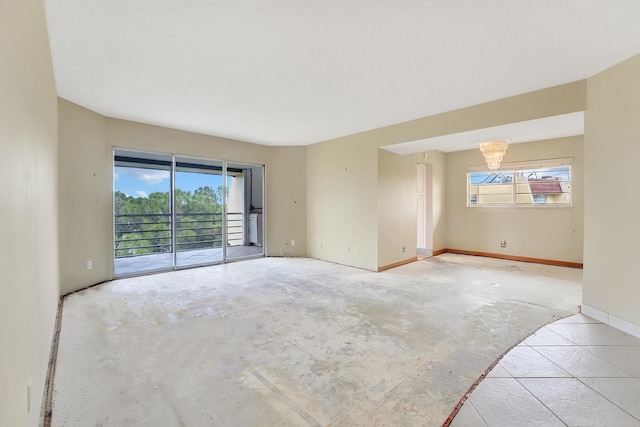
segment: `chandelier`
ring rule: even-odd
[[[508,146],[508,142],[505,140],[494,140],[480,143],[480,149],[486,161],[487,165],[489,169],[492,173],[496,171],[499,167]]]

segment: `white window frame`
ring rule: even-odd
[[[572,186],[573,174],[573,158],[560,158],[556,159],[549,159],[507,163],[503,163],[497,172],[512,172],[511,189],[512,203],[482,203],[484,204],[471,203],[471,197],[472,193],[470,179],[472,173],[477,172],[488,172],[486,165],[478,166],[470,166],[467,168],[466,185],[467,189],[466,194],[466,206],[472,208],[494,208],[499,207],[534,208],[538,209],[543,208],[572,208],[573,190]],[[534,169],[541,169],[568,166],[569,168],[569,180],[567,181],[569,190],[567,203],[518,203],[518,198],[516,173],[521,170]],[[504,193],[505,195],[510,193]]]

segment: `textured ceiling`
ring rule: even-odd
[[[640,52],[640,0],[349,0],[263,0],[45,0],[58,95],[103,115],[269,145],[300,145],[313,143],[555,85],[583,79]]]

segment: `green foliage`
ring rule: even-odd
[[[117,190],[114,194],[115,220],[115,257],[133,256],[157,253],[171,252],[171,205],[169,192],[156,192],[149,194],[148,198],[129,196]],[[176,218],[176,251],[209,248],[218,248],[222,246],[222,186],[216,189],[207,186],[196,189],[193,193],[177,189],[175,194]]]

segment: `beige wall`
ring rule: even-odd
[[[573,161],[572,168],[573,206],[568,208],[510,207],[506,208],[488,207],[466,207],[466,185],[467,167],[483,165],[484,160],[480,150],[470,150],[448,153],[446,164],[447,221],[446,232],[446,242],[447,248],[554,260],[581,263],[583,247],[583,139],[582,136],[518,144],[513,144],[508,148],[503,163],[572,157]],[[498,243],[502,240],[507,240],[507,247],[502,249]]]
[[[295,256],[306,256],[306,222],[305,173],[306,147],[270,147],[104,117],[67,101],[59,99],[60,168],[60,229],[63,234],[60,247],[61,292],[66,293],[112,278],[113,265],[112,185],[113,179],[112,163],[113,147],[168,153],[266,165],[266,207],[264,217],[266,221],[266,254],[272,256],[284,254]],[[286,240],[296,240],[296,247],[286,247]],[[86,270],[86,262],[90,258],[93,262],[93,270]]]
[[[308,256],[371,270],[416,257],[416,163],[426,163],[432,166],[432,184],[430,190],[433,199],[433,246],[435,250],[445,248],[444,189],[445,155],[438,151],[428,151],[426,160],[423,153],[401,156],[377,148],[382,143],[365,139],[344,141],[338,140],[310,146],[307,152],[307,178],[308,218],[307,222]]]
[[[431,165],[432,177],[431,189],[427,189],[432,192],[432,202],[433,210],[432,214],[433,222],[432,226],[433,240],[432,251],[437,251],[446,248],[446,218],[445,211],[447,198],[446,191],[446,154],[440,151],[432,150],[425,153],[413,154],[414,158],[419,162]]]
[[[58,136],[59,140],[58,159],[59,183],[59,213],[60,281],[62,294],[109,279],[113,270],[113,262],[111,234],[113,220],[112,213],[112,189],[111,185],[113,177],[111,157],[112,151],[106,140],[106,119],[100,115],[64,100],[60,99],[58,103],[59,119]],[[90,259],[94,267],[87,271],[86,263]]]
[[[113,147],[152,151],[157,152],[206,157],[216,159],[237,162],[264,164],[267,158],[269,147],[218,137],[199,134],[123,120],[107,118],[107,140],[109,145]]]
[[[413,156],[402,156],[380,149],[379,148],[378,156],[378,267],[387,266],[396,262],[416,257],[417,243],[416,192],[417,182],[416,162]]]
[[[588,84],[588,107],[585,118],[585,230],[585,260],[583,294],[583,303],[609,314],[612,321],[618,319],[640,325],[640,291],[637,264],[640,257],[640,200],[638,196],[636,178],[640,156],[640,54],[589,79]],[[636,334],[640,333],[640,326],[637,326]]]
[[[409,209],[404,207],[395,218],[385,205],[378,213],[378,202],[385,202],[390,196],[386,180],[403,181],[401,177],[387,173],[386,166],[392,157],[388,156],[379,164],[377,148],[383,146],[447,134],[580,111],[586,109],[586,80],[554,87],[364,132],[312,145],[307,150],[308,254],[312,257],[373,270],[378,267],[406,259],[405,253],[397,253],[398,242],[409,239],[412,230],[397,229],[397,223],[410,221],[412,229],[417,221],[408,219]],[[434,167],[434,250],[445,248],[445,206],[451,195],[445,195],[444,176],[446,167]],[[434,152],[433,161],[440,164],[444,159],[442,153]],[[385,175],[380,181],[377,176],[379,165]],[[394,237],[390,230],[395,227],[398,235]],[[415,176],[415,165],[410,172]],[[415,179],[411,185],[415,191]],[[413,214],[415,219],[415,204]]]
[[[427,245],[435,251],[445,248],[445,154],[436,150],[401,156],[379,149],[378,170],[378,268],[411,258],[416,256],[417,234],[417,210],[416,206],[417,172],[416,164],[420,163],[428,165],[431,170],[431,178],[427,185],[427,193],[431,199],[430,205],[432,209],[431,223],[426,225],[431,231],[432,241]],[[406,252],[402,252],[402,246],[406,246]]]
[[[339,140],[313,145],[307,148],[307,251],[309,256],[343,264],[377,271],[378,200],[377,181],[377,147],[364,139],[344,143]]]
[[[584,111],[587,103],[586,80],[575,82],[544,89],[452,111],[367,131],[338,139],[346,142],[352,140],[366,141],[377,146],[388,145],[455,133],[563,114]]]
[[[0,142],[3,158],[0,192],[0,268],[2,272],[0,310],[0,426],[38,426],[58,300],[57,166],[56,93],[42,1],[7,0],[0,2],[0,128]],[[26,402],[30,385],[30,409]]]
[[[266,237],[268,244],[267,256],[307,256],[307,246],[306,213],[307,206],[306,185],[306,147],[270,147],[269,152],[269,157],[267,169],[267,216]],[[287,246],[286,240],[295,240],[295,246]]]

